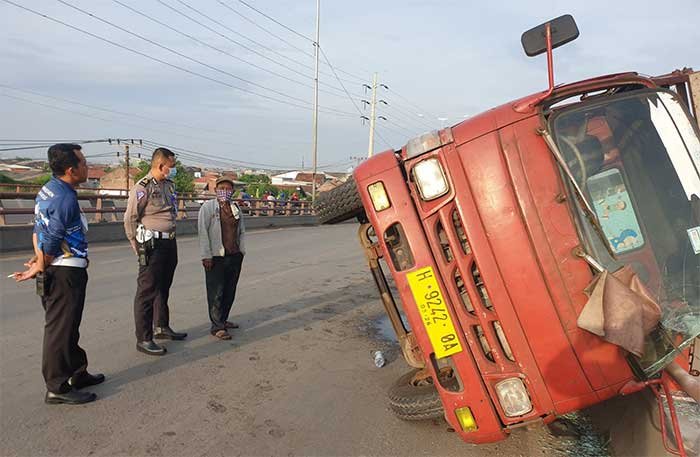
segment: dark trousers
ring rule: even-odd
[[[213,257],[213,266],[211,270],[205,272],[205,279],[207,291],[207,299],[212,333],[225,329],[225,324],[229,316],[230,311],[235,298],[236,290],[241,270],[243,258],[243,253],[232,254],[221,257]]]
[[[168,304],[169,294],[178,261],[176,240],[163,240],[157,239],[146,266],[140,265],[137,280],[137,289],[134,301],[134,312],[137,341],[150,341],[153,337],[153,327],[169,327],[169,309]]]
[[[81,322],[84,306],[88,276],[86,269],[63,266],[49,266],[44,273],[45,294],[42,298],[42,305],[45,311],[45,325],[43,342],[42,365],[42,371],[46,384],[47,390],[54,393],[63,393],[69,390],[67,382],[71,376],[85,372],[88,364],[86,353],[79,345],[79,327]]]

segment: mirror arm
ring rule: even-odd
[[[553,51],[552,44],[552,39],[551,24],[547,23],[545,26],[545,34],[547,50],[546,51],[547,55],[548,77],[549,85],[548,90],[533,98],[528,99],[515,105],[514,110],[519,113],[525,113],[529,112],[538,104],[549,97],[553,93],[554,87]]]

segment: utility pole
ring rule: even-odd
[[[372,89],[371,104],[370,124],[369,135],[368,158],[373,156],[374,151],[374,139],[376,116],[376,103],[377,81],[377,73],[375,72],[373,76]]]
[[[315,46],[315,73],[313,123],[313,158],[312,187],[312,203],[315,202],[316,194],[317,153],[318,147],[318,109],[319,87],[319,73],[320,35],[320,0],[317,0],[316,30],[314,46]]]
[[[124,144],[125,150],[125,169],[126,185],[125,190],[126,188],[126,195],[128,195],[130,190],[129,178],[130,162],[130,151],[129,144]]]

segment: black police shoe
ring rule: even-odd
[[[99,384],[105,381],[105,375],[100,373],[94,375],[84,372],[73,376],[68,380],[68,384],[75,389],[82,389],[82,388]]]
[[[161,356],[167,352],[166,348],[157,344],[152,340],[148,340],[150,341],[138,342],[137,341],[136,348],[138,351],[148,355]]]
[[[50,404],[67,404],[74,405],[88,403],[93,401],[97,398],[96,394],[88,392],[83,392],[72,389],[64,393],[55,393],[47,391],[45,398],[45,403]]]
[[[183,340],[187,337],[187,333],[181,332],[176,332],[169,327],[155,327],[154,332],[154,338],[159,339],[179,340]]]

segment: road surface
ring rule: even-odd
[[[408,424],[393,417],[386,404],[386,389],[409,368],[399,356],[396,343],[382,338],[375,323],[384,314],[357,242],[355,224],[249,232],[247,240],[248,251],[232,318],[241,324],[230,342],[217,341],[209,335],[202,271],[195,238],[179,239],[179,263],[171,296],[171,326],[189,333],[187,341],[166,343],[169,353],[158,359],[136,352],[132,308],[137,264],[126,243],[92,246],[87,300],[81,331],[81,343],[88,353],[91,372],[105,372],[108,381],[94,388],[99,401],[83,406],[48,406],[43,403],[44,388],[40,370],[43,312],[31,284],[18,285],[4,278],[0,298],[0,455],[203,456],[234,455],[388,455],[503,456],[600,455],[599,439],[583,422],[581,438],[554,438],[542,427],[516,430],[506,442],[480,447],[465,444],[441,421]],[[2,277],[20,268],[25,254],[0,257]],[[383,348],[390,359],[384,368],[374,367],[370,351]]]

